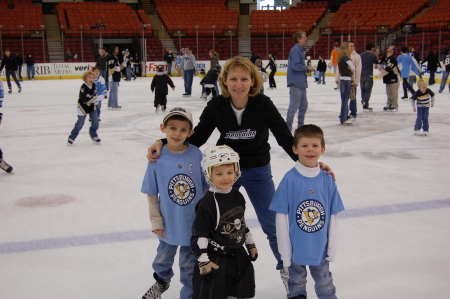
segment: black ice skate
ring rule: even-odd
[[[156,281],[154,285],[143,295],[142,299],[156,299],[161,298],[161,294],[163,293],[169,288],[170,282],[165,282],[159,279],[155,272],[153,275]]]
[[[3,158],[0,158],[0,168],[6,172],[10,174],[13,169],[13,167],[4,161]]]

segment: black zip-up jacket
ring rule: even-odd
[[[3,55],[3,58],[0,67],[0,72],[5,68],[6,70],[13,71],[17,71],[18,69],[18,67],[17,62],[15,57],[11,55],[9,57],[5,55]]]
[[[27,66],[33,66],[35,63],[35,61],[33,57],[28,57],[27,56],[26,61]]]
[[[438,67],[438,66],[442,68],[442,67],[439,61],[437,56],[433,55],[434,56],[427,56],[427,58],[421,62],[421,65],[425,63],[426,62],[428,62],[427,66],[427,70],[436,72]]]
[[[323,60],[319,60],[317,67],[317,70],[320,72],[326,72],[327,68],[327,64],[326,64],[325,60],[321,59]]]
[[[156,94],[162,94],[167,95],[168,93],[168,89],[167,85],[171,85],[169,86],[173,88],[175,87],[172,80],[171,79],[167,74],[160,74],[156,73],[158,74],[154,76],[152,80],[151,86],[151,90],[154,91],[154,89]]]
[[[200,83],[201,85],[206,84],[215,84],[217,81],[219,76],[219,72],[217,70],[213,69],[212,69],[210,70],[209,70],[205,77],[202,79]]]
[[[102,70],[106,70],[108,61],[108,56],[109,54],[104,55],[99,54],[99,56],[97,58],[96,65],[94,66],[98,67]]]
[[[220,133],[220,138],[217,142],[218,145],[225,144],[234,149],[240,155],[240,164],[242,168],[248,168],[261,167],[270,163],[270,145],[268,141],[270,129],[278,143],[288,154],[295,162],[298,158],[292,151],[293,137],[288,128],[286,123],[273,103],[267,96],[260,94],[249,98],[248,104],[243,113],[241,125],[238,125],[237,119],[231,106],[231,98],[226,98],[221,95],[215,97],[207,103],[200,117],[200,121],[194,129],[195,133],[186,141],[198,147],[205,144],[215,129],[216,127]]]
[[[267,69],[269,67],[272,72],[276,72],[277,70],[277,69],[274,57],[271,57],[269,60],[269,62],[265,69]]]

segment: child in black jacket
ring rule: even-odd
[[[221,66],[220,64],[216,64],[213,68],[209,70],[205,77],[201,80],[200,84],[205,86],[205,91],[202,95],[202,98],[206,101],[208,96],[212,93],[213,97],[217,95],[217,90],[216,92],[215,86],[216,84],[221,71]]]
[[[319,55],[319,61],[317,67],[317,71],[319,71],[318,85],[319,84],[325,84],[325,74],[327,69],[327,65],[325,60],[322,57],[322,55]]]
[[[159,65],[158,67],[157,74],[153,78],[151,85],[152,94],[154,91],[155,93],[154,105],[156,108],[155,113],[159,113],[160,108],[163,113],[166,109],[168,89],[167,84],[175,91],[175,87],[172,80],[164,71],[164,65]]]

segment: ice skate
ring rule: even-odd
[[[352,122],[351,119],[347,119],[347,120],[341,123],[341,125],[348,126],[354,125],[353,124]]]
[[[74,140],[70,138],[68,138],[67,142],[67,146],[68,144],[69,146],[73,144]]]
[[[95,137],[91,138],[94,143],[96,144],[100,144],[101,143],[101,139],[98,137]]]
[[[12,90],[11,87],[8,91],[9,94],[12,94]]]
[[[161,298],[161,294],[165,292],[169,287],[170,286],[170,282],[165,282],[159,279],[155,272],[153,275],[156,281],[154,285],[143,295],[142,299],[154,299]]]
[[[19,94],[22,90],[22,87],[20,85],[18,88],[18,89]]]
[[[12,166],[5,162],[3,158],[0,158],[0,168],[5,171],[5,172],[10,173],[12,172],[13,168]]]
[[[427,136],[428,135],[428,131],[423,131],[423,136]]]
[[[156,110],[155,108],[155,113],[158,114],[160,110],[161,106],[162,105],[157,105]]]
[[[391,106],[392,107],[389,107],[388,111],[391,112],[398,112],[398,109]]]
[[[205,91],[202,95],[202,98],[206,101],[208,97],[207,93]]]
[[[423,135],[421,131],[420,130],[416,130],[415,132],[414,130],[414,135],[417,136],[422,136]]]
[[[391,106],[392,105],[388,104],[387,105],[383,107],[384,112],[385,111],[389,111],[389,109]]]
[[[121,106],[115,106],[117,107],[113,107],[112,110],[121,110]]]

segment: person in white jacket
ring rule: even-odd
[[[333,283],[332,275],[329,269],[329,263],[334,261],[336,254],[336,242],[338,213],[345,210],[335,182],[332,177],[320,169],[318,160],[325,151],[325,144],[323,132],[320,127],[313,125],[304,125],[295,130],[293,150],[297,155],[299,159],[291,170],[287,172],[278,187],[269,209],[276,212],[276,231],[279,251],[283,262],[283,266],[289,274],[288,285],[288,298],[307,298],[306,288],[307,264],[315,283],[316,294],[318,298],[336,298],[336,289]]]

